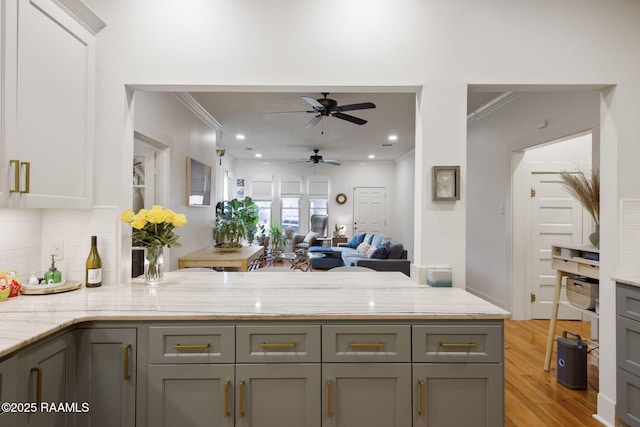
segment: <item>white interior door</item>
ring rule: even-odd
[[[354,223],[353,225],[354,235],[364,232],[374,232],[387,235],[386,220],[386,187],[354,187]]]
[[[583,240],[585,219],[583,207],[571,197],[563,187],[559,171],[573,169],[576,165],[566,165],[558,164],[550,168],[532,165],[530,178],[531,186],[530,210],[531,214],[531,269],[532,275],[531,292],[536,296],[532,302],[532,318],[537,319],[550,319],[555,285],[556,270],[552,268],[551,257],[551,246],[562,244],[582,245]],[[578,320],[582,318],[576,310],[560,305],[558,315],[558,319],[569,319]],[[563,283],[563,289],[561,293],[561,301],[567,301]]]

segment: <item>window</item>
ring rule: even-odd
[[[309,198],[309,205],[310,209],[309,213],[310,217],[315,214],[328,215],[328,199],[324,198]]]
[[[296,197],[284,197],[281,199],[282,207],[281,215],[282,221],[282,229],[292,228],[297,234],[299,230],[300,207],[300,198]]]
[[[258,224],[263,224],[267,229],[271,223],[271,200],[254,200],[254,202],[258,207],[258,217],[259,219]]]

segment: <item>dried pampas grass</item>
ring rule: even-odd
[[[598,171],[594,169],[591,173],[587,174],[580,171],[576,172],[569,172],[565,171],[560,173],[563,184],[568,193],[578,201],[589,213],[593,218],[596,224],[599,224],[600,192],[600,180]]]

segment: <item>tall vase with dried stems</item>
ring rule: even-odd
[[[593,169],[590,173],[586,174],[581,171],[573,172],[563,171],[560,174],[564,187],[571,196],[575,198],[592,217],[595,222],[595,231],[589,235],[589,239],[592,244],[599,248],[599,219],[600,197],[600,181],[598,169]]]

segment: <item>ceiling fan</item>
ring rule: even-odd
[[[307,113],[311,113],[316,114],[306,126],[306,128],[311,128],[315,126],[321,121],[323,117],[333,117],[348,121],[358,125],[363,125],[368,122],[363,119],[346,114],[343,111],[349,111],[376,108],[374,103],[368,102],[338,106],[337,101],[326,97],[330,94],[328,93],[322,93],[323,97],[319,99],[303,96],[302,99],[311,105],[313,109],[304,111],[273,112],[272,115],[284,114]]]
[[[337,160],[325,160],[322,155],[318,155],[319,149],[314,149],[314,154],[310,156],[308,160],[304,159],[299,161],[289,162],[290,164],[297,163],[301,163],[305,162],[310,163],[310,166],[315,166],[321,163],[324,164],[336,165],[341,165],[341,162]]]

